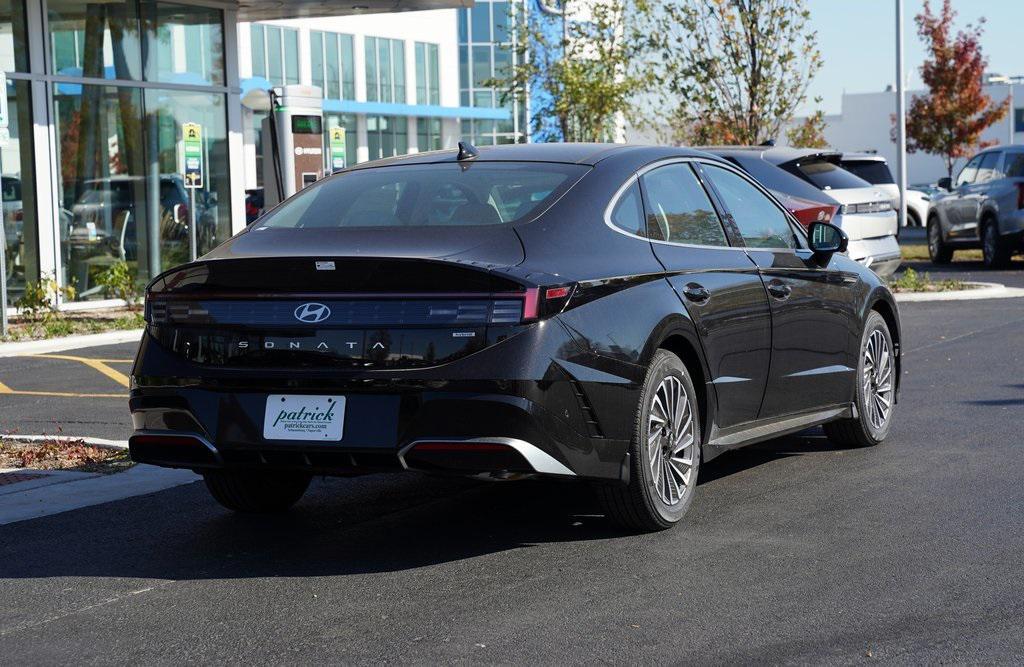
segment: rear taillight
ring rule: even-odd
[[[523,322],[530,322],[562,311],[572,296],[575,285],[560,285],[547,287],[534,287],[528,288],[524,291],[522,318]]]
[[[776,192],[781,202],[794,216],[802,226],[807,227],[816,222],[830,222],[838,210],[838,206],[827,204]]]

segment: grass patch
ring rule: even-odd
[[[905,261],[930,261],[928,252],[928,248],[926,244],[908,244],[900,246],[902,259]],[[983,257],[981,249],[965,249],[963,250],[956,250],[953,255],[952,261],[982,261]]]
[[[895,292],[941,292],[971,289],[971,285],[963,281],[952,279],[932,280],[929,273],[921,274],[911,268],[907,268],[897,277],[890,280],[890,287]]]
[[[13,319],[10,323],[7,336],[0,337],[0,342],[8,342],[45,339],[71,335],[100,333],[108,331],[138,329],[144,327],[144,319],[141,311],[124,308],[89,311],[59,312],[46,312],[36,316],[23,316]]]
[[[27,468],[41,470],[68,470],[109,474],[125,471],[133,465],[126,450],[102,448],[89,445],[80,440],[48,440],[35,443],[24,443],[0,439],[0,468]]]

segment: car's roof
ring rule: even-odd
[[[714,157],[702,152],[687,148],[648,146],[632,144],[597,143],[532,143],[528,144],[510,144],[478,147],[479,155],[472,162],[503,162],[513,161],[567,163],[593,166],[603,160],[615,156],[633,152],[638,158],[648,154],[658,158],[670,155],[685,157]],[[458,150],[449,149],[383,159],[352,166],[352,170],[385,166],[455,162]]]
[[[828,158],[834,158],[841,155],[838,151],[830,149],[781,147],[769,146],[706,146],[699,149],[718,156],[751,157],[756,157],[776,165],[811,156],[822,156]]]

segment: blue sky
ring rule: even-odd
[[[800,115],[814,109],[813,98],[819,95],[822,99],[820,106],[828,113],[840,113],[842,92],[854,93],[878,91],[895,82],[895,0],[807,0],[813,28],[818,34],[818,43],[825,63],[810,86],[807,103],[800,109]],[[955,24],[960,27],[986,17],[982,47],[989,60],[989,71],[1010,75],[1024,75],[1024,49],[1020,46],[1024,28],[1024,0],[953,0],[953,7],[958,13]],[[924,49],[917,35],[913,19],[923,6],[922,0],[904,0],[905,22],[904,48],[909,90],[922,87],[918,69],[924,57]],[[939,12],[942,0],[932,0],[932,12]]]

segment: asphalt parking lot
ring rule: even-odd
[[[235,516],[219,508],[198,484],[0,527],[0,655],[11,664],[69,662],[439,663],[748,662],[828,663],[1020,663],[1024,658],[1024,572],[1019,566],[1024,547],[1024,444],[1020,415],[1024,402],[1024,299],[904,304],[905,378],[891,440],[874,449],[846,450],[830,445],[817,430],[730,453],[703,467],[696,501],[682,527],[655,535],[625,536],[608,525],[583,487],[548,483],[482,484],[409,475],[320,481],[292,512],[269,520]],[[24,394],[0,397],[0,428],[51,428],[124,438],[128,422],[124,400]],[[68,393],[118,393],[114,378],[83,362],[64,361],[58,375]],[[46,387],[44,359],[0,359],[0,382],[15,389]],[[131,346],[87,351],[99,359],[128,359]]]

